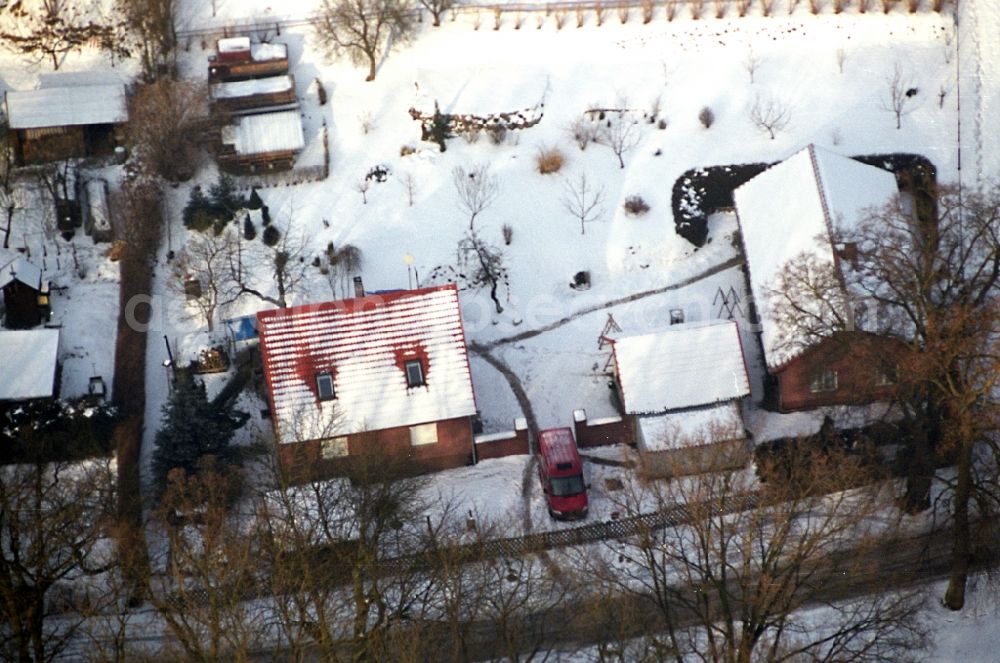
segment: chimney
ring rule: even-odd
[[[354,276],[353,281],[356,298],[361,298],[365,296],[365,292],[361,276]]]

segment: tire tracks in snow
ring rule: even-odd
[[[590,305],[547,325],[525,331],[506,337],[501,338],[479,345],[482,351],[487,352],[506,345],[529,339],[559,328],[585,315],[613,307],[682,288],[731,268],[741,265],[744,261],[742,255],[738,255],[675,283]]]

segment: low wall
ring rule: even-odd
[[[527,423],[524,419],[517,419],[514,423],[514,430],[493,434],[475,436],[474,440],[477,461],[516,455],[524,455],[530,453],[530,447]]]
[[[585,410],[579,409],[573,412],[574,424],[574,432],[578,448],[584,448],[619,444],[633,445],[635,441],[634,423],[631,417],[610,417],[598,419],[588,420]]]

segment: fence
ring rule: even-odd
[[[477,461],[504,457],[514,455],[524,455],[530,452],[527,420],[522,417],[515,420],[513,430],[489,435],[480,435],[475,437],[475,449]]]
[[[632,445],[635,441],[634,426],[631,417],[610,417],[592,420],[588,420],[585,410],[579,409],[573,411],[574,431],[578,447],[584,448],[620,444]]]

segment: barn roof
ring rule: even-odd
[[[810,256],[817,268],[837,265],[830,236],[835,228],[848,229],[855,227],[868,208],[885,206],[898,192],[894,176],[889,172],[815,146],[810,145],[783,161],[769,168],[734,191],[734,198],[749,269],[751,290],[761,320],[766,363],[769,369],[779,368],[795,355],[794,330],[782,328],[770,301],[780,275],[788,262],[804,254]]]
[[[295,110],[240,116],[234,124],[227,127],[228,131],[223,131],[224,142],[231,143],[239,155],[267,154],[273,152],[294,151],[301,150],[304,146],[304,137],[300,114]]]
[[[0,288],[4,288],[13,281],[19,281],[37,290],[41,288],[42,270],[19,253],[0,250]]]
[[[28,129],[48,127],[112,124],[126,122],[128,118],[125,87],[120,79],[92,72],[73,72],[42,75],[38,89],[21,91],[10,90],[6,94],[6,106],[10,129]]]
[[[257,314],[261,348],[279,441],[283,443],[330,437],[334,435],[412,425],[474,415],[476,409],[456,286],[448,285],[261,312]],[[426,385],[408,388],[404,367],[406,360],[421,359]],[[318,400],[316,374],[329,373],[333,376],[335,400]]]
[[[0,401],[20,401],[54,396],[54,382],[58,357],[59,331],[55,329],[39,329],[35,330],[0,331],[0,357],[4,357],[0,364]]]
[[[612,344],[626,414],[655,414],[678,409],[702,406],[740,398],[750,393],[750,389],[738,326],[734,320],[673,325],[665,331],[618,339]]]

